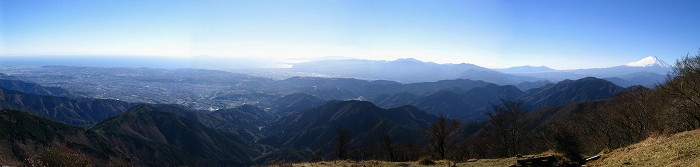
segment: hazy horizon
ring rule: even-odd
[[[226,60],[230,63],[241,62],[238,66],[261,67],[281,67],[295,62],[333,58],[388,60],[411,57],[425,62],[448,63],[468,63],[490,68],[501,68],[517,66],[545,66],[556,69],[600,68],[621,65],[650,56],[655,56],[670,63],[688,53],[694,53],[700,45],[700,31],[695,30],[700,13],[694,9],[700,2],[694,1],[560,1],[544,3],[529,1],[432,1],[305,1],[301,2],[279,1],[219,1],[215,3],[184,1],[20,1],[1,1],[0,56],[5,57],[62,55],[60,56],[127,55],[122,58],[147,57],[163,57],[175,59],[198,59],[210,56],[210,62],[227,63],[216,60]],[[201,62],[183,62],[207,67]]]

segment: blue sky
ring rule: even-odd
[[[144,1],[116,0],[16,0],[2,0],[0,4],[0,56],[27,55],[135,55],[187,57],[198,56],[238,59],[257,59],[278,62],[290,62],[329,58],[352,58],[390,60],[407,57],[441,63],[469,63],[492,68],[526,65],[543,65],[558,69],[568,69],[615,66],[650,56],[655,56],[670,62],[688,53],[694,54],[700,46],[700,9],[700,1],[688,0],[666,1],[615,0],[585,1],[530,1],[526,0],[428,1],[399,0],[393,1],[306,1],[208,1],[148,0]]]

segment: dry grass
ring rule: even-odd
[[[391,162],[371,160],[367,161],[351,161],[347,160],[339,161],[322,162],[306,163],[301,163],[278,165],[271,165],[274,166],[285,167],[289,166],[298,167],[405,167],[418,167],[433,166],[448,167],[452,166],[459,167],[493,167],[491,166],[499,167],[503,167],[510,166],[516,163],[519,158],[511,157],[512,158],[490,159],[473,159],[466,162],[460,162],[456,163],[451,161],[445,160],[436,160],[434,165],[421,165],[419,162],[421,161],[405,162]],[[549,151],[540,154],[527,156],[523,158],[532,157],[536,157],[552,155],[559,155],[553,151]]]
[[[479,159],[473,162],[466,162],[458,163],[458,166],[463,167],[476,167],[495,166],[501,166],[503,167],[510,166],[516,163],[517,158],[512,157],[512,158],[492,159]]]
[[[589,166],[667,166],[700,166],[700,130],[694,130],[680,133],[669,136],[652,137],[644,141],[623,148],[617,149],[603,156],[601,159],[588,163]]]
[[[418,161],[410,162],[389,162],[372,160],[368,161],[346,161],[348,160],[340,161],[320,162],[310,163],[306,163],[286,164],[295,167],[400,167],[404,166],[409,167],[437,166],[443,166],[472,167],[495,166],[509,166],[515,163],[516,158],[507,158],[505,159],[486,159],[472,160],[472,162],[463,162],[457,163],[450,161],[445,160],[441,160],[435,161],[435,165],[420,165]],[[287,166],[285,165],[276,165],[279,166]]]
[[[22,163],[21,163],[13,158],[12,158],[8,156],[0,155],[0,166],[23,166]]]

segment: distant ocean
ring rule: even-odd
[[[186,58],[153,57],[123,56],[0,56],[0,65],[11,66],[50,66],[55,65],[74,66],[97,67],[141,67],[164,68],[186,68],[189,64]]]
[[[120,56],[116,55],[112,56],[97,55],[93,56],[87,55],[76,56],[54,55],[43,55],[41,56],[0,56],[0,65],[5,66],[56,66],[54,65],[69,66],[96,67],[117,67],[138,68],[142,67],[171,69],[184,68],[213,69],[239,69],[268,68],[275,65],[274,62],[266,62],[263,60],[250,60],[226,58],[198,57],[187,57],[147,56]]]

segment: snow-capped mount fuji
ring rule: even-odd
[[[607,68],[612,70],[612,72],[625,73],[636,73],[641,72],[654,73],[666,76],[672,70],[672,66],[655,56],[649,56],[639,60],[628,63],[625,65]]]
[[[670,68],[671,66],[667,63],[655,56],[649,56],[647,57],[637,61],[631,62],[626,64],[626,66],[633,67],[650,67],[657,66],[665,68]]]

